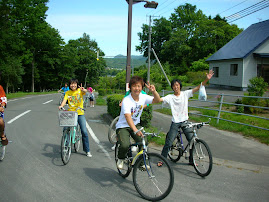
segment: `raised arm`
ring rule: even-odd
[[[207,75],[206,78],[202,83],[204,85],[211,79],[214,74],[214,72],[212,69],[209,71],[210,72],[205,74]],[[200,85],[199,83],[199,85],[192,89],[193,94],[194,93],[197,92],[200,88],[201,83]]]
[[[156,90],[154,85],[151,85],[149,82],[144,85],[149,89],[149,91],[153,93],[154,98],[152,103],[157,103],[161,102],[161,99],[157,91]]]

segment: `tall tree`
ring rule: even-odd
[[[23,42],[18,35],[20,31],[20,27],[16,19],[16,9],[13,5],[12,0],[4,0],[0,2],[0,48],[0,70],[2,73],[2,77],[1,81],[2,85],[4,85],[6,89],[6,93],[10,92],[9,91],[9,87],[13,87],[13,90],[20,84],[22,83],[22,76],[24,72],[23,68],[22,63],[23,58],[21,53],[23,52],[24,46]]]

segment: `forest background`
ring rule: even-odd
[[[21,91],[27,91],[31,92],[58,89],[71,78],[77,78],[82,83],[89,83],[98,90],[113,92],[124,91],[125,87],[125,69],[126,57],[116,57],[116,59],[107,59],[102,57],[98,60],[96,59],[98,50],[101,57],[106,55],[99,46],[97,41],[91,39],[90,33],[85,33],[80,38],[71,40],[66,44],[60,35],[58,30],[46,22],[46,16],[48,0],[2,0],[0,4],[0,60],[1,84],[7,93]],[[180,78],[183,82],[195,84],[204,79],[204,71],[208,71],[208,65],[205,61],[208,57],[219,49],[244,30],[233,24],[230,24],[223,18],[218,15],[213,17],[205,15],[202,11],[197,9],[195,5],[185,4],[177,7],[168,19],[165,18],[153,19],[151,39],[152,46],[159,58],[169,79]],[[149,29],[148,25],[144,24],[141,28],[142,32],[138,33],[140,45],[135,48],[145,57],[137,57],[132,56],[133,60],[132,65],[134,74],[142,76],[146,81],[147,77],[147,62],[149,33]],[[167,83],[164,76],[160,72],[160,67],[156,62],[155,57],[151,54],[152,64],[150,78],[152,83],[156,83],[157,90],[167,88]]]

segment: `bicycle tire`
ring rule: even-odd
[[[71,155],[71,145],[70,134],[68,133],[70,133],[66,128],[63,132],[63,134],[61,142],[61,156],[63,164],[65,165],[69,162]]]
[[[75,142],[74,145],[74,151],[77,153],[79,150],[81,142],[81,130],[79,124],[76,128]]]
[[[0,146],[0,161],[2,161],[4,159],[5,155],[6,146]]]
[[[137,191],[144,199],[152,201],[158,201],[163,199],[168,196],[172,189],[174,184],[174,174],[172,169],[167,159],[159,154],[155,153],[147,153],[146,155],[147,157],[145,162],[143,156],[145,155],[141,155],[136,162],[133,169],[133,182],[135,187]],[[158,166],[159,161],[163,163],[162,166]],[[145,168],[141,167],[141,165],[145,165]]]
[[[84,107],[87,108],[88,106],[89,98],[87,96],[84,101]]]
[[[169,150],[168,155],[169,159],[174,162],[175,162],[179,161],[181,157],[183,154],[183,149],[181,148],[181,144],[180,137],[178,136],[176,136],[175,140],[174,140],[172,145]]]
[[[119,116],[115,118],[112,122],[109,127],[108,136],[109,142],[112,144],[116,144],[117,140],[116,129],[116,123],[118,122],[119,118]]]
[[[131,164],[128,159],[125,160],[123,169],[118,169],[117,165],[118,159],[118,151],[119,145],[117,141],[115,149],[115,160],[117,169],[120,176],[124,178],[128,177],[132,169]]]
[[[209,148],[209,147],[205,141],[200,139],[196,139],[194,143],[191,152],[192,152],[192,156],[194,167],[197,173],[202,177],[208,176],[212,170],[213,162],[212,154]]]
[[[64,97],[64,95],[61,95],[59,103],[59,105],[61,105],[63,101]]]

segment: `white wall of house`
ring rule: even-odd
[[[242,86],[243,88],[247,88],[248,83],[249,85],[249,80],[257,76],[257,65],[260,64],[269,64],[269,59],[265,58],[255,58],[253,57],[253,53],[269,53],[269,39],[265,42],[252,53],[247,57],[243,60],[243,81]]]
[[[253,52],[255,53],[269,53],[269,39],[265,42],[259,47]]]
[[[251,54],[243,60],[243,79],[242,86],[243,88],[247,88],[248,83],[249,85],[249,80],[252,79],[252,78],[257,76],[257,61],[253,56],[253,54]]]
[[[210,85],[214,85],[227,86],[237,87],[241,88],[243,80],[242,81],[243,75],[243,61],[240,59],[233,59],[235,60],[230,60],[214,61],[210,61],[209,66],[210,69],[213,69],[213,67],[219,67],[219,77],[212,77],[210,81]],[[231,76],[230,74],[230,70],[231,64],[238,64],[238,72],[237,76]]]

